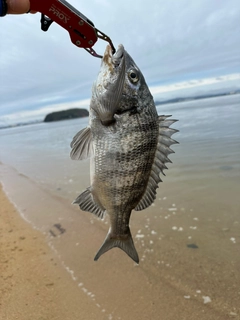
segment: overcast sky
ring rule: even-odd
[[[110,36],[115,46],[122,43],[133,58],[142,71],[150,88],[160,86],[164,87],[178,83],[189,84],[192,80],[207,79],[222,79],[231,79],[235,76],[233,83],[240,86],[240,0],[120,0],[95,0],[87,1],[71,0],[70,3],[91,20],[98,29]],[[100,59],[94,58],[84,50],[78,48],[71,43],[68,33],[57,24],[52,24],[48,32],[44,33],[40,27],[40,13],[34,15],[8,16],[0,19],[0,124],[14,118],[29,115],[38,117],[47,111],[70,106],[87,106],[90,97],[92,84],[95,79],[100,67]],[[106,44],[100,39],[94,48],[98,53],[103,54]]]

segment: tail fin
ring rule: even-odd
[[[123,250],[130,258],[138,264],[139,263],[139,259],[138,254],[135,248],[133,240],[129,229],[129,235],[119,236],[117,236],[111,233],[110,229],[105,240],[95,257],[94,260],[97,261],[102,254],[115,247],[117,247]]]

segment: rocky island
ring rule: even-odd
[[[89,114],[88,110],[84,109],[75,108],[73,109],[72,109],[60,111],[50,113],[45,117],[44,122],[50,122],[55,121],[66,120],[83,117],[88,117],[89,115]]]

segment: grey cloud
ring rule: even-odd
[[[238,0],[219,1],[207,0],[154,0],[142,1],[132,0],[128,1],[106,0],[95,0],[91,2],[72,0],[71,4],[93,21],[96,27],[110,36],[116,46],[121,42],[142,70],[149,84],[154,84],[168,82],[176,82],[182,79],[193,79],[208,76],[216,76],[239,72],[240,68],[239,54],[240,50],[240,5]],[[100,67],[100,59],[93,58],[83,50],[71,44],[68,33],[57,25],[53,24],[47,33],[41,32],[39,20],[40,14],[34,15],[8,16],[0,20],[0,83],[0,116],[18,111],[38,108],[50,103],[62,102],[88,98],[91,94],[91,87]],[[94,48],[102,54],[106,45],[101,39]]]

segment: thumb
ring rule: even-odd
[[[20,14],[27,13],[29,11],[30,7],[30,1],[28,0],[9,0],[7,1],[8,9],[8,14]]]

